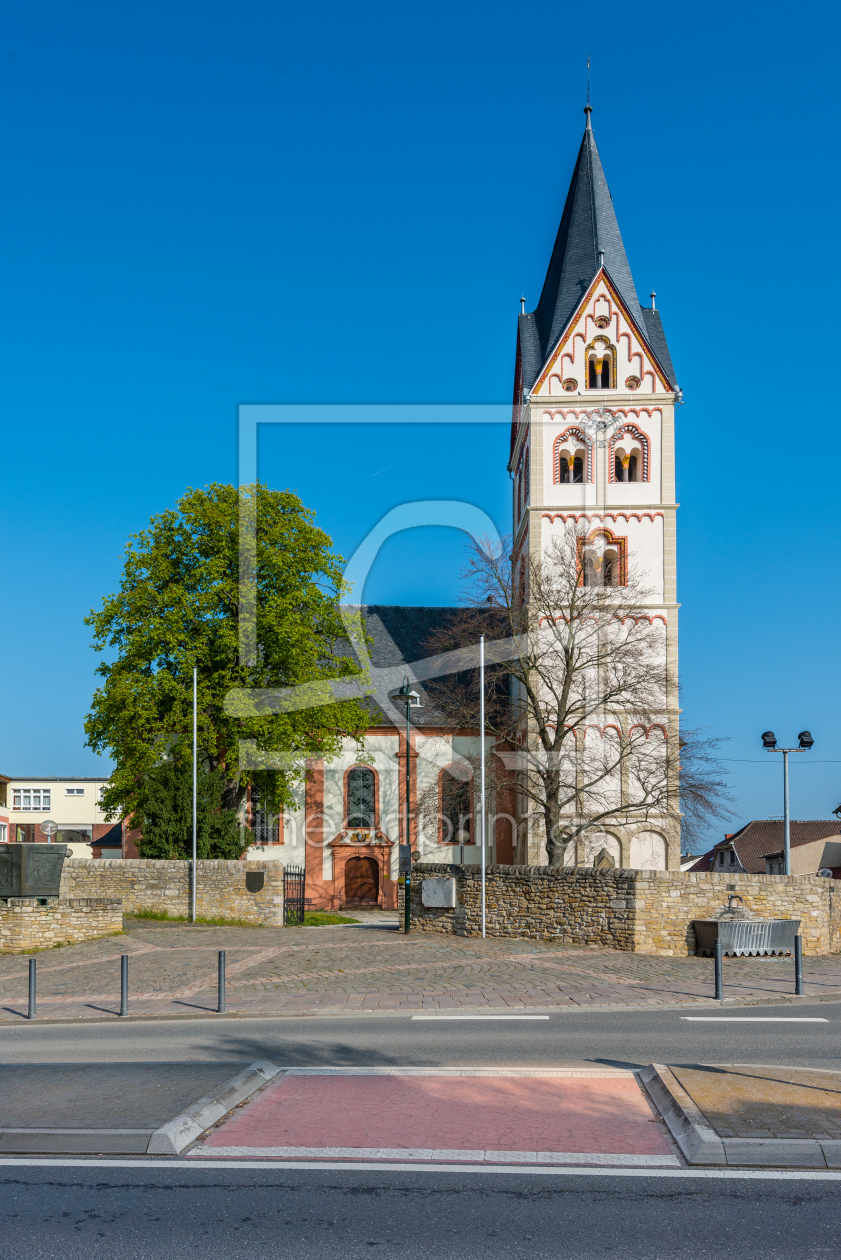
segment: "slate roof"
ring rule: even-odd
[[[361,609],[365,630],[370,640],[368,648],[373,669],[394,671],[393,688],[389,679],[390,690],[395,690],[402,684],[404,672],[408,674],[411,684],[421,697],[421,707],[412,711],[412,724],[423,727],[448,726],[449,722],[433,703],[427,690],[410,667],[433,654],[427,642],[434,632],[451,624],[463,613],[459,607],[439,606],[347,605],[355,610]],[[372,715],[372,725],[394,725],[395,715],[390,705],[387,709],[372,696],[364,702]]]
[[[718,844],[688,870],[695,872],[710,870],[717,850],[727,843],[732,843],[740,863],[747,873],[765,873],[765,856],[780,853],[784,846],[784,824],[782,820],[753,820]],[[790,821],[790,843],[792,848],[835,835],[841,835],[841,824],[838,819],[822,820]]]
[[[524,388],[530,389],[597,272],[599,251],[604,251],[604,266],[642,333],[646,334],[651,348],[670,380],[675,385],[674,372],[658,312],[644,309],[640,304],[591,126],[588,106],[586,127],[575,166],[540,299],[534,312],[521,314],[519,318],[518,337]]]

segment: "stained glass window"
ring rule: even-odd
[[[374,772],[368,768],[357,766],[350,770],[346,781],[347,803],[347,820],[346,824],[348,828],[364,828],[369,829],[375,827],[375,779]]]

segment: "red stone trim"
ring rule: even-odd
[[[576,426],[567,426],[555,439],[553,445],[553,484],[562,484],[560,477],[560,449],[566,439],[571,436],[580,441],[586,452],[585,482],[591,484],[593,480],[593,448],[591,440],[582,429]]]
[[[668,739],[668,733],[666,727],[660,723],[653,723],[647,727],[641,723],[637,723],[630,727],[629,732],[629,736],[635,729],[642,729],[645,733],[648,739],[652,730],[657,729],[662,732],[664,739]]]
[[[612,531],[605,527],[595,527],[587,536],[577,536],[577,561],[579,569],[579,575],[578,586],[584,586],[584,550],[587,544],[592,542],[602,536],[608,544],[617,548],[619,568],[617,586],[627,585],[627,537],[614,535]]]
[[[589,723],[584,729],[584,738],[586,739],[587,732],[592,729],[598,731],[603,738],[606,731],[611,730],[615,731],[621,740],[622,737],[622,730],[617,724],[609,723],[602,727],[595,723]]]
[[[623,625],[628,620],[633,620],[635,625],[642,621],[648,621],[649,625],[653,626],[654,621],[659,620],[667,627],[667,621],[665,616],[661,614],[640,614],[636,616],[628,613],[624,618],[614,613],[611,618],[617,620]],[[556,623],[563,620],[568,623],[569,619],[565,614],[560,614],[553,619]],[[543,624],[550,619],[542,615],[539,619],[539,625]],[[598,618],[592,615],[591,619],[598,623]]]
[[[579,405],[575,407],[553,408],[543,405],[542,422],[556,420],[559,416],[563,422],[570,416],[576,419],[583,415],[589,417],[594,413],[598,414],[599,409],[589,405],[587,406]],[[652,418],[656,415],[662,416],[662,408],[656,405],[652,407],[636,407],[623,405],[615,408],[610,408],[611,412],[617,416],[627,417],[632,415],[638,418],[644,414]]]
[[[650,482],[650,449],[651,445],[649,436],[637,425],[631,422],[625,422],[610,438],[608,444],[608,479],[609,483],[615,483],[615,448],[619,438],[629,432],[639,442],[642,449],[642,457],[643,471],[642,482]]]
[[[660,511],[651,512],[647,511],[643,513],[618,511],[619,512],[593,513],[542,513],[542,519],[548,519],[552,524],[556,519],[560,519],[564,522],[571,520],[576,521],[585,520],[589,522],[593,520],[604,521],[611,518],[616,524],[620,518],[624,518],[627,523],[634,519],[641,523],[643,519],[647,518],[654,522],[657,517],[664,519],[664,513]]]

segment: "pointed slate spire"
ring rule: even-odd
[[[640,329],[646,330],[645,323],[591,126],[589,104],[585,108],[586,126],[539,303],[532,316],[520,317],[534,322],[531,340],[536,332],[540,347],[533,345],[533,358],[540,358],[537,370],[543,365],[597,272],[602,252],[605,267]]]

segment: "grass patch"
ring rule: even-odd
[[[356,923],[361,922],[358,919],[327,912],[305,912],[303,926],[323,926],[339,924]]]
[[[146,909],[142,909],[131,912],[125,912],[124,918],[156,921],[173,924],[193,926],[193,922],[187,915],[170,915],[166,912]],[[262,923],[237,918],[196,916],[195,926],[230,926],[254,928],[263,927]]]

